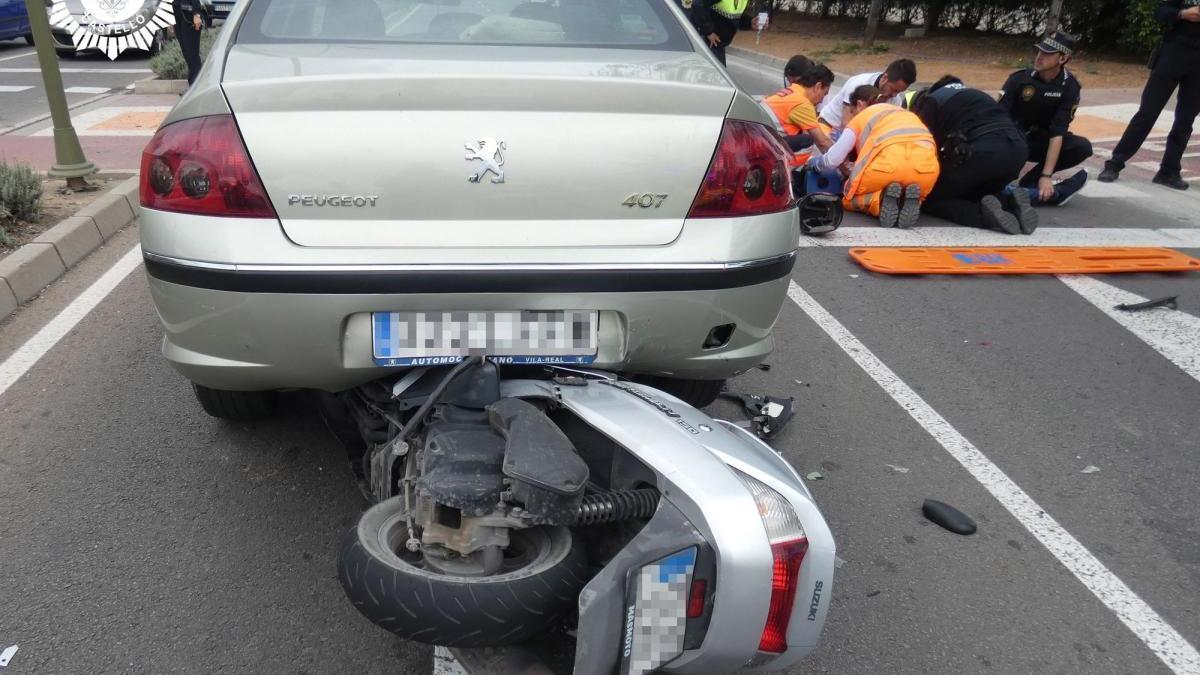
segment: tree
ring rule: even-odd
[[[1050,10],[1047,18],[1046,35],[1047,37],[1057,30],[1061,20],[1064,2],[1063,0],[1052,0]]]
[[[925,27],[928,33],[934,31],[938,26],[947,4],[947,0],[932,0],[926,4],[925,11]]]
[[[869,10],[867,27],[863,42],[863,46],[867,48],[873,47],[877,31],[882,8],[883,0],[871,0],[870,8]]]

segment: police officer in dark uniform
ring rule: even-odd
[[[204,22],[203,15],[204,11],[199,0],[174,0],[173,9],[175,20],[174,32],[179,43],[188,71],[187,79],[189,86],[193,83],[202,66],[200,54],[200,35]]]
[[[1115,181],[1128,160],[1136,154],[1177,86],[1179,91],[1174,120],[1160,167],[1152,182],[1181,190],[1188,190],[1189,184],[1181,178],[1181,160],[1192,133],[1194,122],[1200,109],[1200,0],[1161,0],[1155,17],[1169,25],[1161,44],[1155,51],[1151,61],[1152,72],[1143,92],[1139,109],[1122,136],[1099,178],[1103,183]]]
[[[1025,138],[1008,113],[988,93],[965,87],[959,78],[947,75],[916,95],[910,106],[933,135],[938,147],[941,172],[936,185],[922,206],[923,211],[961,225],[1002,231],[1011,234],[1030,234],[1036,229],[1038,220],[1026,190],[1015,190],[1002,197],[1003,189],[1019,176],[1029,154]]]
[[[1004,86],[1000,102],[1025,134],[1029,150],[1029,160],[1037,164],[1019,181],[1022,187],[1036,187],[1042,200],[1051,200],[1054,195],[1053,173],[1078,166],[1093,154],[1090,140],[1070,133],[1068,129],[1080,101],[1081,85],[1066,67],[1076,43],[1072,36],[1059,31],[1039,42],[1033,69],[1017,71],[1010,76]]]
[[[680,8],[700,35],[711,45],[712,41],[710,36],[714,34],[714,28],[711,16],[711,6],[718,0],[675,0],[675,4]]]

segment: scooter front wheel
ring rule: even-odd
[[[589,578],[584,552],[567,527],[541,527],[512,531],[501,569],[496,575],[475,577],[445,575],[421,563],[421,554],[409,554],[405,548],[408,533],[402,496],[379,502],[364,514],[355,528],[348,532],[339,557],[338,576],[348,597],[364,617],[403,638],[435,645],[472,648],[511,645],[530,639],[549,627],[558,617],[577,602],[578,594]]]

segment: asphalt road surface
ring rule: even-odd
[[[0,41],[0,129],[5,129],[47,114],[49,110],[35,49],[21,40]],[[136,81],[154,75],[149,68],[149,56],[140,52],[126,51],[115,62],[100,54],[85,54],[59,59],[68,105],[74,105],[111,93],[120,93]]]
[[[847,245],[881,235],[863,219],[850,217],[836,237],[802,249],[768,372],[754,371],[731,383],[736,390],[798,397],[798,417],[774,444],[804,474],[820,472],[812,488],[835,532],[841,560],[823,643],[797,673],[1197,673],[1194,645],[1200,643],[1200,505],[1197,499],[1200,386],[1200,275],[898,279],[865,272],[847,257]],[[338,446],[299,399],[291,413],[270,422],[231,425],[204,417],[185,382],[159,357],[160,329],[140,270],[108,272],[136,246],[133,226],[0,326],[0,648],[20,645],[8,672],[428,673],[433,667],[430,649],[395,639],[362,619],[343,598],[334,571],[336,540],[362,507]],[[1170,236],[1200,255],[1200,196],[1169,193],[1129,177],[1118,184],[1129,193],[1089,192],[1062,209],[1043,212],[1050,237],[1159,242]],[[111,290],[32,366],[20,350],[97,280],[112,280]],[[919,508],[926,497],[954,504],[979,522],[978,534],[961,538],[925,521]],[[1179,308],[1126,316],[1110,307],[1131,297],[1179,296]],[[969,240],[973,234],[930,221],[914,236]],[[721,401],[711,411],[737,420],[737,408]],[[734,64],[747,89],[762,88]]]

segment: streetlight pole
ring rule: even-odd
[[[56,162],[48,172],[49,177],[66,179],[68,188],[77,189],[87,187],[85,177],[96,172],[96,167],[86,159],[69,114],[63,84],[44,0],[25,0],[43,81],[53,122]]]

